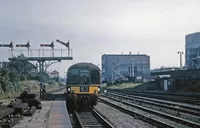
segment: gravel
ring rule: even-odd
[[[165,106],[174,107],[174,108],[177,107],[181,107],[179,106],[171,105],[159,103],[156,103],[156,101],[151,101],[151,103],[147,103],[141,102],[134,100],[125,100],[125,101],[138,105],[139,103],[139,105],[144,107],[153,109],[154,110],[162,112],[168,114],[175,116],[177,116],[184,119],[190,120],[195,122],[200,123],[200,118],[197,116],[183,112],[181,112],[177,110],[175,110],[171,108],[164,107]],[[113,96],[111,97],[115,98],[117,97]],[[120,99],[118,96],[117,99]],[[143,100],[146,101],[148,102],[148,100]],[[159,105],[161,106],[157,106],[158,105]],[[162,106],[163,106],[163,107],[159,107]],[[135,97],[134,99],[136,99]],[[138,100],[140,100],[139,98]],[[142,99],[141,101],[143,101]],[[154,104],[151,104],[152,103]]]
[[[167,118],[165,118],[156,114],[150,113],[134,107],[127,105],[124,104],[120,102],[112,100],[113,99],[104,98],[106,97],[101,97],[101,99],[103,99],[117,105],[127,109],[136,113],[141,113],[139,114],[145,115],[153,119],[163,122],[168,122],[166,123],[176,127],[182,127],[186,128],[190,126],[188,126],[184,125],[174,121],[175,120],[171,120]]]
[[[112,124],[117,128],[156,128],[156,127],[148,123],[142,121],[133,117],[122,112],[118,110],[103,103],[99,102],[100,103],[96,106],[95,107],[98,111],[106,117],[111,123]]]

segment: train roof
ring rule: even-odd
[[[99,67],[91,63],[83,62],[81,63],[77,63],[70,66],[68,70],[72,69],[83,68],[89,69],[96,70],[100,71]]]

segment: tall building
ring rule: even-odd
[[[185,66],[190,69],[194,68],[198,69],[196,68],[200,68],[199,61],[200,63],[199,59],[200,61],[199,57],[200,59],[199,55],[200,57],[200,32],[196,32],[196,33],[189,34],[185,36]]]
[[[114,80],[118,78],[123,78],[128,75],[129,76],[141,77],[145,78],[149,77],[150,73],[150,56],[143,54],[134,54],[128,53],[130,54],[106,54],[102,55],[102,80]]]

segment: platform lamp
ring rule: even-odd
[[[180,55],[180,70],[182,67],[182,55],[185,53],[183,51],[179,51],[176,53]]]

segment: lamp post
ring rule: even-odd
[[[134,77],[135,76],[134,72],[134,68],[135,64],[134,61],[137,59],[130,59],[131,61],[131,65],[132,69],[131,76]]]
[[[182,55],[185,53],[181,51],[178,51],[177,54],[180,54],[180,70],[182,67]]]

